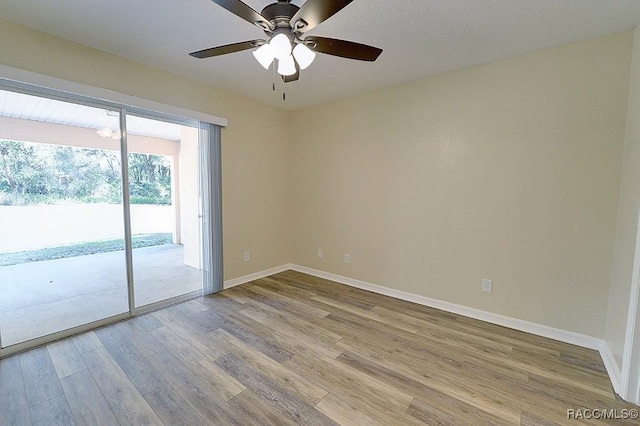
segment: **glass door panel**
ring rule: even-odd
[[[198,129],[132,115],[127,115],[126,127],[127,131],[128,162],[135,306],[140,307],[196,292],[201,292],[202,284],[198,173]]]
[[[2,348],[128,312],[128,296],[124,244],[119,112],[35,96],[0,90],[0,334]]]

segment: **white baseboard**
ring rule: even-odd
[[[621,377],[622,379],[621,369],[616,360],[612,352],[610,346],[603,339],[599,351],[602,359],[610,379],[615,392],[620,395],[622,390],[621,387]]]
[[[259,279],[288,270],[292,269],[292,264],[286,264],[280,266],[261,271],[247,275],[235,278],[229,280],[225,280],[223,284],[223,289],[226,289],[249,282],[255,280]]]
[[[519,319],[509,317],[423,296],[381,286],[350,278],[326,272],[294,264],[290,266],[293,270],[358,288],[423,305],[502,326],[544,337],[600,351],[602,344],[602,340],[594,337],[547,326]]]
[[[621,382],[621,370],[616,361],[608,344],[601,339],[582,334],[488,312],[444,301],[373,284],[327,272],[294,264],[286,264],[281,266],[225,281],[224,285],[225,289],[288,270],[292,270],[361,289],[453,313],[536,335],[599,351],[615,391],[619,394]]]

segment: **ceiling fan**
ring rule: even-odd
[[[269,41],[261,39],[247,41],[201,50],[188,54],[196,58],[207,58],[257,48],[253,53],[257,61],[267,70],[276,59],[278,71],[285,83],[299,80],[299,71],[307,68],[314,60],[317,52],[345,58],[367,61],[375,61],[383,51],[381,49],[354,42],[323,37],[313,36],[303,37],[305,32],[309,31],[347,6],[352,0],[307,0],[301,7],[291,4],[291,0],[280,0],[267,6],[259,13],[240,0],[211,0],[215,3],[263,30]]]

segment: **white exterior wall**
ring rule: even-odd
[[[0,206],[0,253],[23,251],[93,241],[122,238],[124,234],[123,219],[123,207],[119,204],[70,204],[62,205]],[[172,206],[142,205],[131,205],[132,234],[167,233],[173,232],[174,214]]]

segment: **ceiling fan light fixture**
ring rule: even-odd
[[[354,0],[306,0],[299,6],[300,0],[272,0],[259,13],[242,0],[211,0],[216,4],[242,19],[262,29],[266,38],[245,41],[208,48],[188,53],[192,57],[200,59],[216,57],[236,52],[251,50],[257,61],[267,70],[273,66],[274,76],[277,70],[285,84],[299,80],[301,71],[307,68],[314,62],[317,52],[338,57],[371,62],[375,61],[382,52],[382,49],[350,41],[305,34],[349,5]],[[272,87],[275,92],[275,78]]]
[[[285,76],[290,76],[296,74],[296,69],[294,60],[293,56],[290,55],[284,59],[278,60],[278,74]]]
[[[293,55],[299,66],[303,70],[310,66],[316,57],[316,53],[314,52],[305,45],[301,43],[297,44],[293,50]]]
[[[112,137],[114,132],[113,131],[112,129],[108,127],[104,127],[104,128],[97,130],[96,133],[100,136],[104,138],[108,138]]]
[[[283,33],[279,33],[272,38],[269,43],[273,50],[274,57],[280,61],[285,59],[291,55],[292,48],[291,43],[288,36]]]
[[[275,57],[273,47],[268,43],[263,45],[253,52],[254,57],[260,64],[260,65],[266,69],[268,69],[272,63]]]

